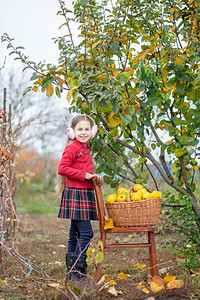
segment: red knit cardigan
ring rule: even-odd
[[[58,174],[63,176],[66,177],[66,187],[83,188],[93,188],[93,186],[91,182],[91,180],[87,180],[85,179],[86,175],[86,172],[92,174],[93,174],[93,165],[92,158],[91,156],[89,147],[87,143],[82,143],[75,139],[74,141],[65,148],[58,166]]]

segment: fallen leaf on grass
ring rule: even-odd
[[[47,285],[54,288],[58,288],[59,287],[59,283],[50,283]]]
[[[114,286],[112,288],[111,286],[108,290],[109,293],[115,296],[119,296],[118,295],[117,291]]]
[[[118,274],[117,278],[122,279],[127,279],[127,274],[124,273],[122,272]]]
[[[64,264],[64,260],[63,262],[57,261],[52,261],[54,262],[50,262],[49,265],[53,265],[56,264],[60,266],[60,265]]]
[[[168,275],[164,277],[164,281],[167,283],[170,281],[175,279],[177,277],[172,275]]]
[[[189,269],[189,270],[191,274],[191,276],[198,275],[200,275],[200,267],[198,267],[194,270],[190,268]]]
[[[167,283],[167,288],[169,289],[180,288],[184,285],[184,281],[182,280],[178,280],[174,279],[170,281]]]
[[[151,292],[146,288],[143,288],[142,291],[147,294]]]
[[[66,246],[62,244],[58,245],[57,246],[57,247],[66,248]]]
[[[81,292],[80,288],[76,287],[75,286],[74,291],[75,293],[79,295],[81,294]]]
[[[166,269],[168,268],[163,268],[159,270],[159,275],[161,275],[166,274],[168,270]]]
[[[114,280],[110,280],[109,283],[111,285],[117,285],[117,284]]]
[[[154,282],[150,282],[150,287],[153,293],[154,292],[155,293],[164,289],[165,289],[164,286],[160,286],[158,285]]]
[[[17,281],[22,281],[22,279],[18,278],[17,279],[14,275],[13,278],[13,279]]]
[[[121,291],[117,291],[114,286],[112,288],[111,286],[108,290],[109,293],[115,296],[118,296],[118,294],[123,294],[123,292]]]
[[[150,281],[153,282],[159,286],[164,286],[164,280],[159,276],[153,276],[152,280]]]
[[[142,281],[137,285],[137,289],[140,289],[138,290],[145,288],[145,283],[146,282]]]
[[[97,286],[98,285],[102,284],[105,280],[105,275],[103,275],[99,281],[97,282]]]
[[[137,263],[132,266],[136,267],[135,266],[139,268],[140,269],[145,269],[143,268],[147,265],[143,265],[139,263]]]
[[[70,286],[71,282],[71,280],[67,281],[67,286]]]

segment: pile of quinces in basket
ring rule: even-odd
[[[135,184],[133,188],[130,193],[130,199],[133,201],[140,201],[145,199],[158,198],[162,198],[162,193],[158,191],[149,192],[140,184]],[[106,199],[106,202],[110,203],[117,202],[123,202],[127,201],[127,197],[128,189],[124,188],[125,187],[121,187],[117,190],[117,194],[113,194],[109,195]]]

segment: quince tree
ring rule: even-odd
[[[191,200],[194,212],[200,219],[200,209],[195,194],[196,185],[194,181],[195,174],[198,170],[198,158],[200,154],[199,138],[200,134],[200,71],[199,67],[200,47],[200,0],[144,0],[140,1],[126,0],[109,1],[81,0],[74,1],[74,12],[67,9],[67,2],[59,0],[60,6],[58,16],[64,18],[64,23],[59,27],[66,28],[66,35],[54,39],[60,50],[60,55],[58,65],[31,62],[22,52],[21,47],[14,47],[12,39],[5,33],[2,38],[15,55],[25,63],[27,68],[32,68],[34,72],[31,79],[34,83],[27,89],[36,91],[40,89],[49,96],[55,94],[60,98],[63,91],[67,89],[67,99],[70,103],[70,111],[79,113],[90,114],[98,125],[99,131],[92,148],[98,168],[97,172],[105,172],[104,180],[114,186],[118,185],[119,177],[130,179],[128,174],[132,174],[131,180],[136,183],[144,183],[152,174],[148,164],[153,164],[165,182],[177,192]],[[79,25],[79,41],[76,45],[71,29],[75,23]],[[173,165],[171,173],[169,162]],[[155,182],[157,191],[159,189]]]

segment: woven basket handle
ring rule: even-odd
[[[134,193],[134,187],[133,187],[129,188],[129,189],[127,193],[127,202],[130,202],[131,200],[131,191],[133,190]]]

